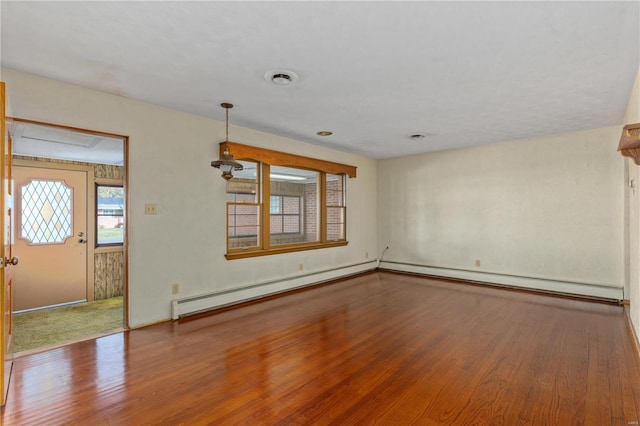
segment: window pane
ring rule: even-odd
[[[282,216],[280,215],[272,215],[270,218],[270,231],[272,236],[277,234],[281,234],[283,231]]]
[[[343,225],[333,224],[329,224],[331,225],[327,225],[327,240],[330,241],[341,240],[345,239],[344,231],[344,227]]]
[[[282,214],[293,214],[300,215],[300,204],[301,197],[297,196],[282,196]]]
[[[340,240],[345,239],[345,211],[344,207],[327,207],[327,240]]]
[[[300,233],[300,216],[296,215],[285,215],[283,218],[283,226],[284,228],[283,233]]]
[[[232,248],[255,247],[259,245],[260,225],[259,227],[260,208],[258,204],[244,204],[238,203],[236,204],[228,204],[228,247]],[[230,213],[234,210],[235,214]]]
[[[233,172],[233,178],[227,181],[227,221],[228,227],[227,231],[228,249],[255,247],[259,246],[260,225],[259,186],[259,175],[258,171],[259,163],[247,161],[239,161],[243,166],[243,170]]]
[[[29,241],[33,244],[45,244],[62,243],[72,235],[71,226],[71,217],[73,210],[73,191],[64,182],[41,180],[33,180],[21,188],[21,199],[22,205],[20,237]]]
[[[227,181],[227,202],[238,202],[255,203],[259,202],[258,181],[258,169],[259,163],[246,161],[239,161],[243,166],[243,170],[233,172],[233,178]]]
[[[344,175],[336,175],[326,174],[326,202],[327,206],[345,206],[344,195]]]
[[[270,196],[270,214],[274,215],[282,213],[281,212],[281,197],[279,196]]]
[[[271,212],[270,225],[271,245],[286,244],[318,240],[318,182],[319,176],[318,172],[288,167],[272,166],[270,170]]]
[[[124,188],[120,186],[97,185],[96,189],[97,213],[96,219],[97,237],[96,242],[98,246],[105,245],[122,244],[124,240]]]
[[[33,180],[21,187],[21,238],[27,239],[33,244],[40,244],[63,243],[68,237],[72,236],[72,198],[73,190],[63,182],[59,181]]]
[[[327,210],[327,223],[330,224],[344,223],[344,214],[345,212],[343,207],[328,207]]]

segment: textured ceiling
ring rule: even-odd
[[[384,158],[621,124],[639,64],[640,11],[638,2],[91,2],[2,2],[1,6],[2,66],[224,121],[223,101],[235,103],[231,118],[233,124],[376,158]],[[264,72],[282,69],[295,71],[300,79],[291,86],[277,86],[264,80]],[[411,140],[405,135],[420,132],[429,134],[425,139]],[[332,130],[335,135],[323,138],[315,135],[318,130]]]

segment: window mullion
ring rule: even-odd
[[[319,183],[318,187],[319,197],[319,210],[320,232],[320,242],[327,242],[327,224],[326,191],[326,172],[319,172]]]
[[[270,234],[270,199],[271,195],[270,184],[270,166],[265,163],[260,163],[261,165],[260,181],[261,185],[261,201],[262,205],[261,209],[262,215],[261,214],[262,244],[262,248],[267,249],[271,247]]]

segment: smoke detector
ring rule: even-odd
[[[292,71],[284,70],[275,70],[266,72],[264,76],[265,80],[272,83],[276,85],[284,86],[292,84],[298,80],[298,75]]]

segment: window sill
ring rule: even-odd
[[[95,254],[102,253],[119,252],[123,252],[124,248],[122,244],[118,245],[106,246],[100,246],[95,248],[94,251]]]
[[[225,259],[230,260],[241,259],[246,258],[279,254],[310,250],[344,246],[348,245],[348,241],[337,241],[322,243],[316,243],[305,245],[301,245],[282,247],[272,248],[264,250],[251,250],[235,251],[225,254]]]

